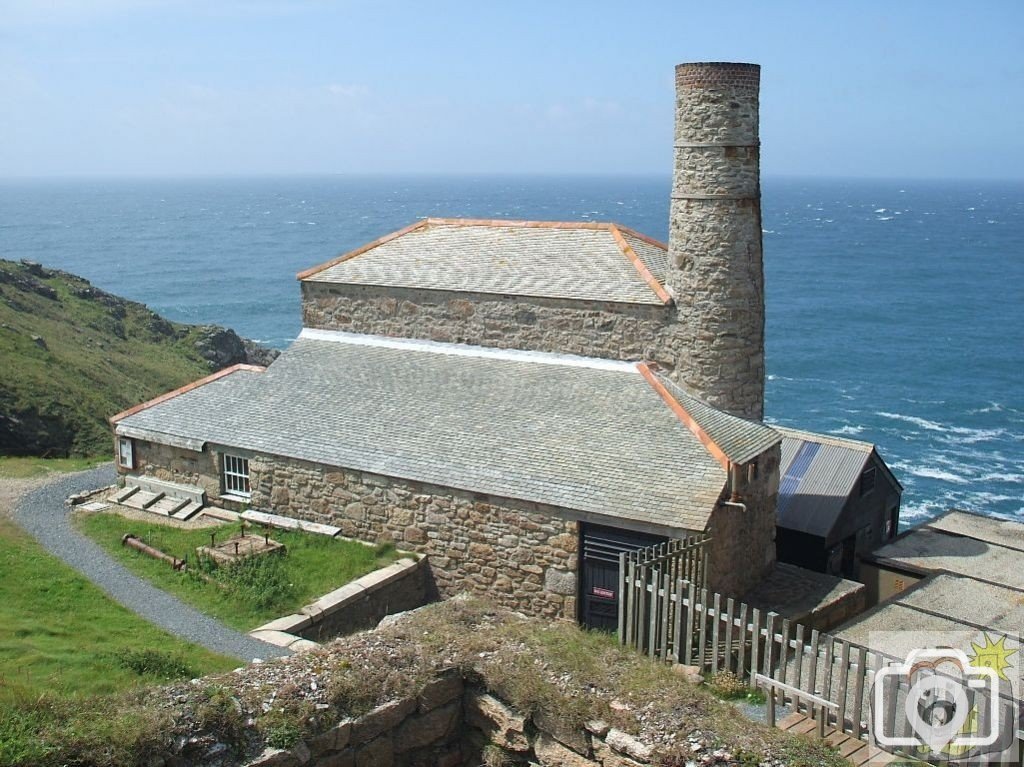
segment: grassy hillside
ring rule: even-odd
[[[169,322],[138,303],[128,301],[101,291],[82,278],[31,263],[0,260],[0,455],[82,456],[111,453],[112,445],[107,418],[125,408],[231,364],[243,362],[267,363],[269,352],[239,338],[234,332],[211,326],[192,326]]]

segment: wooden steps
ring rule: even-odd
[[[849,734],[827,727],[824,741],[837,750],[840,755],[856,767],[862,767],[867,764],[876,765],[883,765],[906,760],[884,751]],[[816,722],[805,714],[793,712],[782,719],[776,724],[779,729],[795,734],[814,736],[818,726]]]

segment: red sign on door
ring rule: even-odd
[[[592,589],[592,594],[599,597],[609,599],[615,599],[615,593],[613,590],[594,586]]]

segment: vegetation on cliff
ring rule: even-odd
[[[236,363],[268,364],[277,354],[238,337],[233,331],[213,326],[192,326],[168,321],[141,304],[106,293],[80,277],[33,263],[0,260],[0,455],[79,456],[109,454],[112,449],[108,417],[132,405]]]

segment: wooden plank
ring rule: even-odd
[[[819,633],[817,629],[812,629],[810,639],[808,679],[804,687],[813,694],[817,693],[819,689],[817,685],[817,673],[819,646]]]
[[[685,582],[682,578],[677,577],[674,581],[675,600],[674,629],[674,636],[675,636],[673,648],[674,654],[674,659],[676,663],[684,663],[684,644],[688,644],[690,639],[689,635],[684,633],[684,612],[686,609],[684,602],[685,596],[684,592]]]
[[[660,623],[660,657],[664,660],[669,660],[670,623],[672,612],[671,588],[669,575],[663,573],[661,577],[661,601],[662,605]]]
[[[727,598],[726,602],[725,615],[724,662],[724,668],[729,671],[733,671],[732,659],[734,628],[734,598]],[[741,679],[743,674],[742,669],[736,671],[738,677]]]
[[[838,677],[838,685],[837,694],[839,707],[837,713],[837,730],[846,731],[847,694],[849,682],[850,668],[850,645],[847,641],[839,639],[841,650]]]
[[[714,615],[712,627],[711,671],[713,674],[719,672],[719,643],[721,616],[721,596],[718,592],[714,592],[713,605]]]
[[[686,660],[685,662],[688,666],[693,664],[693,641],[695,630],[694,622],[696,613],[695,605],[696,601],[696,586],[691,580],[687,585],[687,597],[688,601],[686,617],[686,643],[684,647]]]
[[[634,616],[636,612],[636,607],[637,599],[635,591],[636,586],[636,564],[630,556],[629,564],[629,568],[626,579],[629,583],[622,595],[626,600],[626,636],[625,643],[632,647],[636,647],[636,629]]]
[[[800,713],[792,712],[782,719],[778,721],[777,725],[779,729],[786,730],[793,726],[800,721],[807,718]]]
[[[831,701],[832,683],[832,678],[834,667],[833,659],[834,643],[834,638],[830,635],[824,634],[824,656],[822,662],[823,678],[822,697]],[[826,725],[830,723],[829,715],[826,711],[825,718]]]
[[[789,641],[790,624],[788,619],[783,618],[781,625],[781,639],[782,639],[779,657],[779,673],[777,677],[780,682],[787,683],[787,663],[789,659]]]
[[[659,593],[659,581],[658,570],[652,567],[648,571],[647,583],[650,587],[650,604],[648,620],[648,634],[649,638],[648,653],[649,657],[653,658],[657,657],[659,625],[659,613],[662,603]]]
[[[866,678],[868,672],[866,660],[867,655],[866,648],[858,645],[855,657],[856,668],[855,685],[853,693],[853,727],[851,731],[855,737],[860,738],[862,733],[864,693]]]
[[[705,668],[706,660],[707,620],[708,593],[706,589],[700,588],[700,594],[699,621],[700,619],[699,634],[698,663],[702,670]]]
[[[803,717],[801,721],[787,730],[796,734],[807,734],[813,731],[816,727],[816,723],[809,718]]]
[[[803,665],[805,652],[804,637],[804,626],[797,623],[794,633],[795,678],[792,685],[799,690],[802,689],[803,673]],[[800,711],[801,699],[798,693],[793,695],[793,703],[794,711]]]
[[[836,748],[842,757],[846,758],[857,751],[867,746],[867,744],[857,739],[847,736],[845,740]]]
[[[775,632],[778,615],[774,612],[769,612],[767,615],[766,627],[767,633],[762,673],[769,678],[774,678],[773,669],[773,664],[776,658],[775,651]]]
[[[629,600],[626,592],[627,570],[627,557],[625,552],[620,552],[619,557],[617,618],[618,632],[618,639],[620,645],[626,644],[627,640],[626,619],[626,605]]]
[[[637,631],[635,647],[642,653],[645,653],[645,636],[646,628],[645,619],[647,607],[647,591],[646,587],[647,579],[647,569],[645,565],[641,564],[637,567]]]
[[[741,679],[747,674],[745,663],[748,632],[747,615],[747,604],[741,602],[739,610],[739,627],[738,640],[739,648],[737,664],[737,674]]]
[[[760,610],[757,608],[752,608],[751,630],[750,679],[751,688],[756,685],[756,675],[759,669],[760,651],[761,645],[760,622]]]

